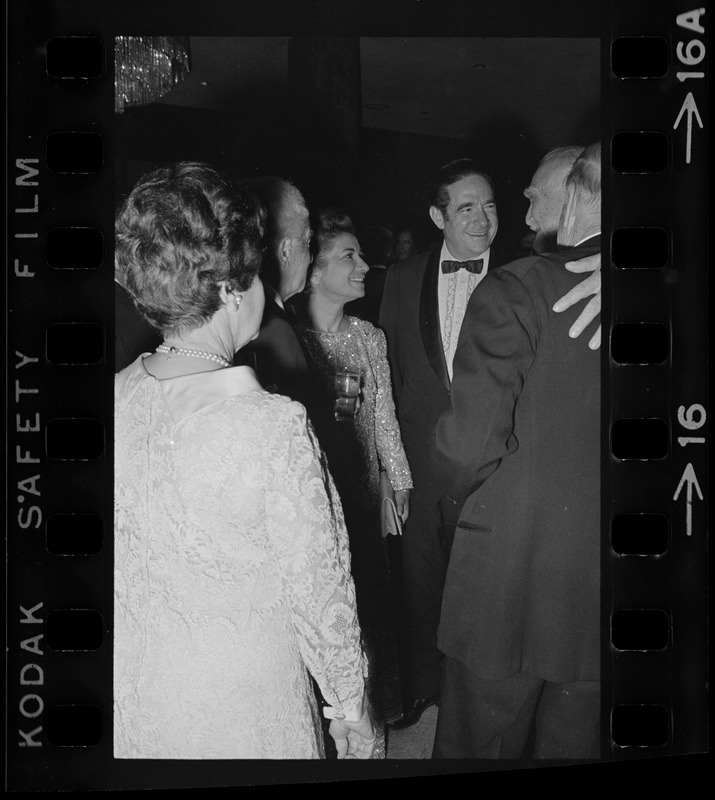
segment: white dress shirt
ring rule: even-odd
[[[587,241],[591,238],[602,235],[600,230],[598,231],[590,234],[583,238],[572,247],[576,247]]]
[[[438,298],[440,325],[443,347],[449,376],[452,380],[452,364],[466,307],[473,290],[487,274],[490,252],[489,248],[477,258],[482,259],[484,263],[481,273],[472,273],[465,269],[461,269],[456,272],[444,274],[441,270],[441,263],[445,260],[462,261],[453,256],[447,248],[446,242],[443,242],[440,258],[440,269],[438,281]]]

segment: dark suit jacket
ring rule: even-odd
[[[263,317],[258,337],[235,354],[234,365],[246,365],[253,368],[261,384],[267,391],[284,395],[304,405],[320,439],[334,422],[333,398],[326,390],[323,378],[310,357],[295,329],[293,312],[280,307],[276,301],[267,295]]]
[[[443,600],[438,646],[444,653],[468,665],[480,677],[497,680],[522,670],[556,682],[599,679],[600,447],[600,355],[587,347],[588,336],[570,340],[568,330],[582,309],[580,305],[558,315],[550,307],[584,277],[564,270],[564,263],[599,251],[598,236],[578,248],[518,260],[488,275],[469,301],[455,358],[450,407],[437,425],[435,460],[447,479],[447,493],[463,506],[454,540]]]
[[[413,500],[419,503],[437,502],[442,494],[441,483],[433,466],[430,445],[437,421],[449,402],[450,382],[442,344],[438,304],[438,285],[440,247],[393,264],[387,271],[380,313],[380,325],[386,333],[398,419],[414,483]],[[493,247],[490,251],[490,272],[500,264],[498,253]],[[475,294],[481,290],[481,283],[475,290]]]
[[[238,351],[234,359],[234,365],[246,365],[253,368],[262,386],[268,391],[285,395],[304,404],[313,391],[314,368],[294,327],[290,314],[266,294],[264,312],[258,337]]]

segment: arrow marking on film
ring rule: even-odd
[[[686,163],[690,164],[691,150],[692,128],[693,114],[701,130],[704,127],[698,111],[692,92],[689,92],[686,97],[675,122],[673,126],[674,131],[678,126],[685,113],[687,113],[687,127],[686,150]]]
[[[686,501],[686,533],[689,537],[692,533],[692,509],[693,489],[694,487],[700,500],[703,500],[703,496],[696,478],[695,472],[692,464],[688,463],[682,476],[672,500],[677,500],[681,493],[683,487],[687,482]]]

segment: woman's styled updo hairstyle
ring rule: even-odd
[[[138,308],[148,321],[166,336],[200,327],[221,307],[220,284],[224,280],[230,290],[243,291],[250,287],[261,265],[265,211],[255,195],[245,186],[206,164],[194,162],[181,162],[152,171],[139,180],[119,210],[115,227],[115,277],[133,297]]]
[[[309,287],[309,278],[314,271],[322,269],[325,264],[325,254],[331,247],[335,239],[345,233],[356,235],[355,228],[352,220],[343,210],[332,209],[320,209],[311,221],[311,227],[313,234],[311,241],[311,249],[313,256],[306,284]]]

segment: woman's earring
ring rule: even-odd
[[[234,300],[236,308],[236,310],[238,310],[242,300],[242,295],[238,294],[234,294]]]

